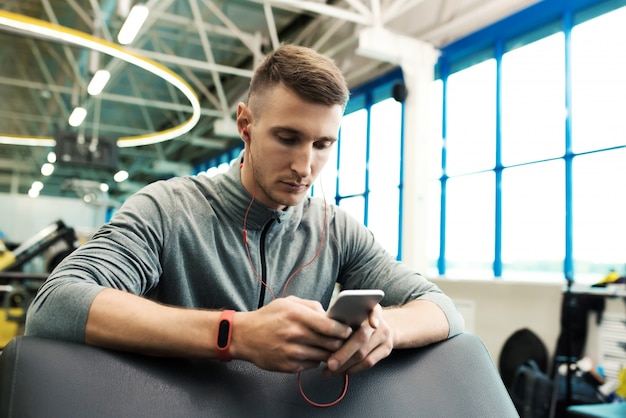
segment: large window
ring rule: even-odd
[[[439,64],[440,76],[434,86],[439,95],[433,98],[433,107],[441,107],[442,171],[430,196],[441,215],[439,230],[431,229],[433,247],[439,247],[437,274],[458,278],[497,277],[531,280],[573,280],[580,283],[596,283],[612,270],[626,274],[626,217],[620,208],[626,207],[626,140],[622,126],[626,111],[626,32],[623,28],[626,17],[625,1],[587,1],[572,4],[563,0],[558,21],[554,19],[556,1],[537,5],[473,36],[477,44],[486,37],[493,39],[487,49],[468,51],[455,49],[454,45],[444,50]]]
[[[626,114],[626,0],[552,0],[537,3],[508,18],[443,48],[432,90],[432,132],[430,173],[428,242],[429,276],[443,275],[455,278],[509,278],[525,280],[572,280],[585,284],[599,282],[611,269],[626,276],[626,192],[626,136],[622,127]],[[338,144],[313,193],[326,196],[368,226],[389,252],[400,257],[402,181],[403,105],[390,98],[393,83],[402,78],[399,69],[352,92]]]

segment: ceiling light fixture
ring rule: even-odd
[[[78,107],[74,108],[68,120],[69,125],[73,127],[77,127],[81,125],[85,119],[87,114],[87,110],[85,108],[81,107]]]
[[[140,4],[133,6],[129,13],[118,34],[118,42],[123,45],[127,45],[132,43],[148,16],[149,12],[148,8],[144,5]]]
[[[34,181],[31,186],[31,189],[35,190],[40,191],[42,190],[44,186],[42,182],[40,181]]]
[[[196,125],[200,118],[201,108],[197,95],[185,80],[168,68],[152,60],[133,53],[116,44],[99,39],[83,32],[22,15],[0,10],[0,25],[16,30],[20,33],[25,32],[31,33],[44,38],[65,42],[92,49],[127,62],[152,73],[177,88],[189,101],[192,108],[192,116],[181,124],[169,129],[145,135],[123,137],[118,139],[117,143],[118,147],[129,147],[152,144],[176,138],[188,132]],[[0,136],[0,141],[4,140],[6,145],[9,137],[16,145],[44,145],[38,141],[46,140],[46,146],[54,145],[56,141],[52,138],[13,136],[4,134]]]
[[[49,176],[53,173],[54,169],[54,165],[50,163],[44,163],[41,168],[41,174],[44,176]]]
[[[123,170],[119,170],[118,172],[114,174],[114,180],[119,183],[124,181],[128,179],[129,175],[129,174],[127,171]]]
[[[87,87],[87,91],[90,95],[95,96],[100,94],[103,90],[109,80],[111,76],[110,71],[103,69],[98,69],[94,74],[90,82]]]
[[[56,141],[52,138],[48,137],[40,137],[20,136],[4,135],[0,134],[0,144],[11,145],[41,146],[46,147],[53,147],[56,145]]]

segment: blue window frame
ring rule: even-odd
[[[429,225],[431,274],[469,278],[509,277],[527,280],[575,280],[579,282],[596,282],[611,269],[623,269],[626,262],[626,219],[617,208],[626,206],[623,195],[626,172],[626,140],[618,128],[626,112],[626,63],[623,30],[608,37],[597,28],[619,27],[602,17],[626,22],[625,0],[544,0],[505,19],[442,48],[434,83],[434,120],[441,120],[440,131],[433,134],[432,159],[440,162],[431,174],[430,206],[438,211],[438,225]],[[385,231],[377,234],[390,252],[402,259],[402,191],[404,105],[390,102],[392,85],[403,80],[401,70],[397,69],[353,91],[335,155],[330,160],[312,194],[324,194],[373,229]],[[391,109],[393,124],[399,124],[397,130],[387,123],[388,135],[377,133],[378,106]],[[221,164],[235,157],[240,149],[208,162],[199,172]],[[394,142],[390,149],[379,148],[378,137]],[[379,182],[382,170],[394,174]],[[596,68],[580,64],[592,61]],[[383,200],[385,206],[372,207]]]
[[[613,209],[626,203],[623,192],[626,179],[624,159],[626,141],[619,126],[626,112],[626,54],[623,50],[626,34],[622,29],[626,16],[626,0],[544,0],[508,18],[443,48],[437,67],[437,89],[441,92],[442,173],[437,181],[440,206],[439,250],[436,274],[457,277],[503,277],[529,280],[562,279],[584,283],[598,282],[612,269],[622,271],[626,265],[626,245],[615,237],[626,235],[626,218]],[[613,206],[602,203],[601,195]]]

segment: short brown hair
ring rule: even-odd
[[[349,99],[349,89],[341,71],[331,59],[307,47],[292,45],[283,45],[265,57],[256,69],[251,80],[248,98],[248,102],[251,97],[263,94],[267,89],[281,83],[294,92],[302,99],[314,103],[329,105],[339,105],[344,109]]]

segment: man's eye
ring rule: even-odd
[[[314,143],[314,147],[318,149],[324,149],[329,148],[332,144],[332,142],[330,141],[319,141]]]
[[[291,137],[285,137],[279,136],[277,137],[279,141],[285,144],[292,144],[296,142],[296,139]]]

